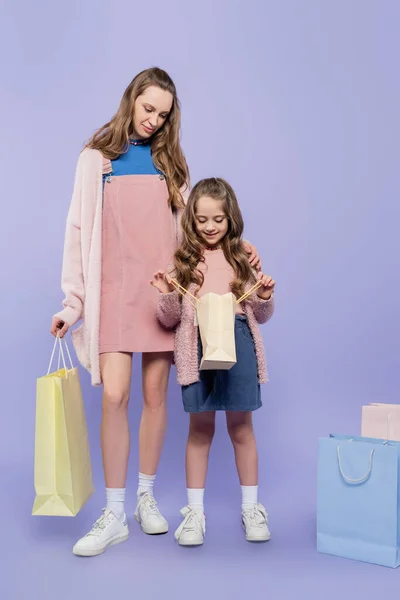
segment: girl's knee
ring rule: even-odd
[[[247,422],[228,422],[227,426],[229,435],[233,444],[238,445],[243,445],[250,442],[254,439],[254,433],[252,424]]]
[[[211,444],[215,433],[215,418],[206,419],[202,419],[200,415],[197,419],[195,415],[192,415],[190,424],[189,437],[190,441],[199,444]]]

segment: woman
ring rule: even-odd
[[[92,556],[102,553],[111,545],[126,540],[129,534],[124,505],[126,479],[130,444],[128,411],[133,352],[142,352],[143,408],[139,436],[139,475],[138,498],[135,517],[146,534],[167,533],[168,525],[158,508],[153,495],[153,488],[166,428],[166,399],[168,380],[173,354],[174,336],[159,325],[156,314],[157,294],[148,283],[160,266],[169,263],[180,239],[180,219],[184,205],[183,195],[189,185],[189,172],[180,144],[180,109],[175,86],[168,74],[156,67],[142,72],[134,78],[125,91],[116,115],[93,136],[79,157],[72,200],[67,220],[62,279],[62,287],[65,294],[64,309],[53,317],[51,333],[63,337],[70,327],[82,319],[82,325],[71,334],[80,363],[91,372],[93,386],[103,384],[101,443],[106,486],[107,506],[87,535],[78,541],[73,550],[75,555]],[[258,265],[259,260],[253,246],[246,244],[252,265]]]

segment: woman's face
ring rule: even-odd
[[[144,93],[137,97],[134,106],[133,125],[135,138],[142,139],[148,139],[158,130],[163,126],[172,108],[173,101],[173,97],[171,93],[156,86],[149,86]]]
[[[228,229],[228,220],[224,211],[224,202],[207,196],[201,196],[197,202],[196,206],[195,217],[196,229],[197,233],[208,246],[211,247],[217,246],[227,233]]]

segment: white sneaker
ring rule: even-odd
[[[117,518],[113,511],[107,509],[103,509],[103,514],[94,524],[91,530],[82,538],[76,543],[73,549],[73,554],[80,556],[95,556],[101,554],[110,546],[127,540],[129,536],[129,530],[125,514],[123,522]]]
[[[268,516],[266,510],[263,505],[257,503],[253,508],[244,510],[242,512],[242,525],[245,532],[247,541],[256,542],[266,541],[270,540],[271,536],[268,526]]]
[[[182,522],[175,532],[175,538],[181,546],[195,546],[203,544],[206,530],[205,515],[204,515],[186,505],[180,512],[184,518]]]
[[[150,535],[163,534],[168,532],[168,524],[165,518],[161,514],[154,498],[150,493],[146,492],[139,496],[135,514],[134,517],[139,523],[143,532]]]

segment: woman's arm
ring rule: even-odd
[[[248,258],[251,266],[258,271],[261,270],[262,265],[261,264],[261,259],[255,246],[253,245],[249,242],[245,240],[244,239],[242,243],[245,251],[248,255]]]
[[[79,158],[76,170],[74,186],[72,198],[67,218],[64,247],[63,261],[61,283],[62,290],[65,296],[63,303],[63,310],[56,314],[54,317],[66,323],[70,326],[74,325],[82,316],[85,296],[85,289],[82,264],[81,239],[81,222],[82,200],[83,173],[85,166],[85,155],[81,154]]]

